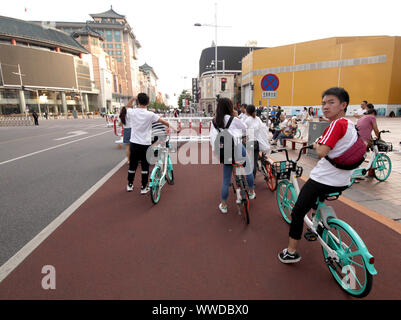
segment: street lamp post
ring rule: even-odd
[[[215,29],[215,62],[216,60],[215,67],[214,87],[214,98],[216,101],[217,95],[217,64],[218,58],[217,39],[217,28],[220,27],[230,27],[228,26],[218,26],[217,23],[217,3],[215,3],[215,11],[214,24],[205,24],[195,23],[194,26],[202,27],[200,26],[214,27]]]

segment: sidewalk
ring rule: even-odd
[[[401,223],[401,151],[401,147],[400,143],[401,139],[401,118],[392,118],[378,117],[377,120],[379,130],[390,130],[392,133],[383,134],[382,139],[393,144],[393,152],[386,153],[391,158],[392,166],[392,170],[388,179],[382,183],[372,177],[367,177],[342,193],[345,197],[393,220]],[[303,177],[309,177],[310,172],[317,162],[319,160],[303,154],[299,163],[304,167]],[[285,154],[275,154],[270,157],[275,160],[285,160]],[[288,152],[292,159],[298,155],[298,150],[294,151]],[[354,119],[348,118],[354,121]]]

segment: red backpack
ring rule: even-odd
[[[358,168],[362,164],[365,159],[365,154],[367,150],[367,146],[365,142],[361,138],[358,132],[358,136],[356,141],[349,149],[339,156],[335,158],[329,158],[326,154],[325,159],[328,160],[334,167],[344,170],[352,170]]]

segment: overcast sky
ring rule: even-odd
[[[401,36],[401,0],[279,0],[275,1],[261,0],[98,0],[71,0],[67,1],[43,0],[12,0],[7,3],[3,0],[0,9],[0,15],[26,20],[61,21],[69,21],[84,22],[92,19],[88,14],[105,12],[112,6],[117,13],[125,15],[142,47],[139,51],[139,64],[147,63],[153,67],[159,79],[158,84],[159,91],[170,94],[170,104],[176,105],[175,93],[179,95],[183,88],[191,89],[191,78],[197,76],[201,51],[205,48],[210,47],[215,38],[215,29],[211,27],[194,27],[193,23],[214,24],[215,4],[217,2],[217,25],[231,27],[218,29],[217,45],[236,46],[244,46],[247,41],[256,39],[258,46],[271,47],[336,36],[351,36],[380,35]]]

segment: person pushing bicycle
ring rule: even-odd
[[[237,115],[233,108],[233,105],[231,100],[227,98],[222,98],[218,100],[216,111],[216,115],[212,122],[213,124],[210,133],[210,143],[214,152],[215,152],[215,142],[219,132],[219,130],[225,129],[231,119],[228,131],[237,140],[235,144],[236,152],[239,158],[246,159],[246,164],[249,169],[251,164],[245,147],[241,144],[241,139],[246,133],[247,126],[235,115]],[[226,163],[223,166],[223,180],[221,190],[221,201],[218,207],[222,213],[227,213],[227,199],[228,199],[230,183],[234,165]],[[246,175],[246,178],[249,189],[249,199],[255,199],[256,195],[254,189],[254,179],[252,170],[249,170]]]
[[[292,219],[290,229],[288,247],[278,254],[279,260],[283,263],[295,263],[300,261],[301,257],[296,250],[303,231],[304,217],[314,206],[318,197],[329,193],[340,192],[348,188],[353,170],[348,170],[338,169],[325,158],[327,156],[332,159],[339,156],[349,149],[356,141],[358,137],[357,131],[353,123],[344,117],[349,103],[349,94],[344,88],[334,87],[323,92],[322,97],[322,108],[324,116],[330,120],[330,125],[324,132],[321,138],[318,142],[313,143],[313,147],[320,159],[316,165],[312,170],[309,178],[302,188],[291,214]]]

